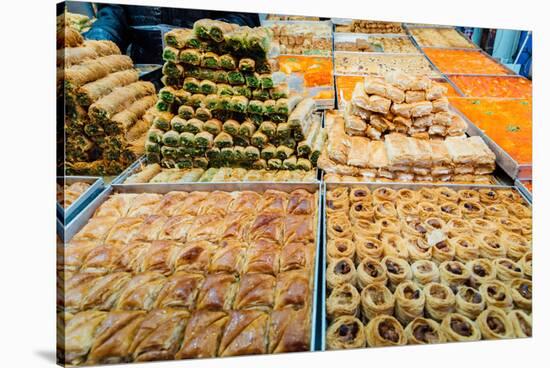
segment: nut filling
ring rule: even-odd
[[[335,273],[344,274],[348,274],[350,271],[351,273],[351,268],[349,264],[345,261],[339,261],[335,266]]]
[[[498,334],[504,334],[506,331],[505,326],[503,322],[500,318],[493,316],[488,316],[486,320],[488,327],[494,332]]]
[[[415,327],[414,327],[413,331],[413,335],[416,339],[425,343],[435,343],[439,341],[439,338],[437,333],[430,325],[426,324],[422,324]]]
[[[396,343],[398,342],[400,337],[398,332],[396,331],[395,327],[392,323],[384,321],[382,321],[378,326],[378,332],[381,337],[386,340],[391,342]]]
[[[453,331],[462,336],[467,337],[472,335],[472,329],[470,325],[468,323],[458,319],[452,318],[451,323],[450,325]]]
[[[356,338],[359,331],[359,327],[356,323],[352,323],[354,324],[348,325],[344,324],[339,327],[338,332],[339,335],[341,340],[345,342],[349,342],[354,340]]]

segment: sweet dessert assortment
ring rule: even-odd
[[[338,25],[334,28],[336,32],[364,33],[371,34],[403,34],[404,30],[400,23],[392,22],[381,21],[367,20],[363,20],[353,19],[349,25]]]
[[[470,42],[455,29],[453,28],[428,28],[421,27],[419,28],[411,28],[410,32],[418,44],[422,47],[452,48],[458,48],[473,49],[477,47],[474,44]]]

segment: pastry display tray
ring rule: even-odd
[[[516,179],[514,183],[515,186],[524,197],[525,198],[529,201],[528,202],[532,204],[532,192],[527,189],[521,180],[517,179]]]
[[[62,223],[67,223],[92,199],[105,187],[104,181],[101,177],[83,176],[67,176],[63,177],[57,177],[57,181],[59,185],[64,186],[64,184],[70,185],[76,182],[82,182],[90,184],[90,187],[85,191],[67,208],[63,208],[60,203],[56,203],[56,209],[57,217],[61,219]]]
[[[373,34],[351,33],[334,33],[334,52],[340,53],[341,52],[351,53],[366,54],[383,54],[387,55],[400,54],[412,55],[423,54],[416,46],[411,39],[411,37],[405,34]],[[354,42],[358,39],[367,40],[372,37],[380,38],[397,39],[405,39],[411,42],[411,44],[418,49],[414,52],[372,52],[350,51],[340,51],[336,50],[336,44],[344,42]]]
[[[321,293],[319,302],[320,308],[319,314],[321,326],[319,327],[320,343],[320,351],[326,351],[326,331],[328,327],[326,313],[326,300],[327,296],[326,281],[326,248],[327,244],[326,229],[326,220],[325,201],[327,191],[338,187],[352,187],[362,185],[369,187],[371,190],[381,187],[390,187],[394,189],[400,189],[404,188],[413,189],[419,189],[425,187],[446,187],[458,190],[465,189],[479,189],[483,188],[504,189],[512,189],[517,191],[527,202],[531,207],[531,201],[517,187],[502,185],[478,185],[456,184],[433,184],[431,185],[423,184],[385,183],[374,183],[365,182],[361,183],[323,183],[323,199],[322,216],[323,220],[322,227],[323,232],[322,237],[322,241],[323,247],[321,257],[321,264],[319,265],[320,273],[319,281]]]
[[[415,26],[411,27],[407,27],[407,33],[411,38],[417,47],[422,48],[422,47],[429,48],[435,48],[457,50],[474,50],[481,51],[480,47],[476,44],[461,31],[452,26]],[[462,47],[445,47],[441,46],[439,47],[427,46],[423,46],[419,45],[414,36],[409,30],[414,28],[419,29],[417,28],[431,29],[429,28],[440,29],[449,29],[454,28],[456,32],[472,46],[472,48]]]
[[[298,189],[304,189],[310,192],[317,192],[318,201],[317,205],[318,209],[316,217],[316,251],[314,273],[314,284],[312,292],[311,328],[310,351],[315,351],[316,347],[320,346],[320,338],[319,329],[321,325],[318,316],[320,312],[318,308],[319,280],[319,268],[323,246],[321,242],[321,232],[325,232],[321,226],[323,222],[321,214],[323,214],[321,209],[322,201],[322,189],[320,183],[207,183],[188,183],[176,184],[168,183],[166,184],[151,184],[111,185],[92,201],[65,227],[63,237],[60,235],[65,243],[69,242],[76,233],[78,233],[93,215],[96,209],[111,195],[115,193],[156,193],[163,194],[173,191],[204,191],[208,192],[217,191],[251,191],[262,192],[269,189],[278,190],[285,192],[291,192]]]

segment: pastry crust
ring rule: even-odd
[[[66,322],[63,335],[64,343],[64,355],[66,364],[73,364],[75,365],[84,363],[89,352],[92,346],[99,327],[107,316],[107,313],[93,310],[88,310],[76,314]]]
[[[464,264],[458,261],[446,261],[441,263],[439,267],[441,280],[442,283],[447,285],[452,288],[456,288],[467,283],[470,277],[470,273],[468,269]]]
[[[241,272],[245,260],[244,255],[245,257],[246,244],[238,241],[224,241],[221,246],[215,251],[211,259],[209,271],[211,273],[216,273],[221,272],[237,274]]]
[[[516,307],[530,312],[532,308],[532,282],[529,280],[520,278],[516,278],[510,282],[510,286],[512,298]]]
[[[195,358],[202,358],[215,357],[218,351],[218,347],[229,318],[225,312],[220,311],[199,310],[193,313],[186,326],[182,345],[176,355],[176,359]]]
[[[439,270],[438,266],[433,262],[429,260],[419,260],[414,262],[411,266],[412,276],[413,281],[421,285],[425,285],[432,282],[436,283],[440,281],[440,277]]]
[[[91,218],[81,230],[73,237],[73,241],[94,241],[98,243],[102,243],[105,239],[111,229],[118,220],[118,218],[110,216],[109,217],[105,216],[106,217],[95,217]]]
[[[354,263],[350,258],[343,257],[332,260],[328,265],[327,270],[326,280],[329,288],[333,288],[337,286],[342,284],[349,283],[355,286],[356,284],[356,269]]]
[[[112,195],[102,204],[98,208],[94,213],[94,217],[116,217],[121,218],[127,216],[133,201],[137,196],[137,194],[123,193],[118,193],[113,195]]]
[[[155,193],[141,193],[134,198],[128,211],[127,217],[146,217],[150,215],[155,214],[155,210],[163,196],[159,194]]]
[[[229,356],[259,354],[265,354],[267,350],[268,314],[255,310],[243,310],[241,311],[233,311],[229,312],[229,318],[223,335],[221,339],[218,352],[220,356]]]
[[[283,219],[284,243],[291,242],[313,242],[315,239],[314,221],[313,216],[307,215],[288,215]]]
[[[366,318],[370,320],[379,315],[393,315],[395,304],[395,297],[387,287],[382,283],[373,283],[368,285],[367,285],[362,290],[360,295],[361,299],[361,306],[363,314]]]
[[[151,242],[158,239],[160,233],[164,225],[168,219],[168,217],[161,215],[152,215],[147,217],[142,220],[143,221],[135,232],[134,232],[129,240],[132,241],[144,241]]]
[[[262,198],[256,208],[256,212],[276,213],[280,215],[285,215],[288,202],[289,194],[281,191],[268,189],[270,190],[266,190],[262,196]]]
[[[297,352],[302,351],[306,351],[309,349],[311,330],[310,332],[311,319],[310,314],[306,308],[295,310],[291,308],[284,309],[272,312],[270,317],[269,342],[268,352],[271,353]],[[300,320],[300,324],[295,322]]]
[[[254,273],[243,275],[240,281],[238,291],[236,294],[233,309],[259,308],[268,309],[273,307],[275,299],[275,289],[276,279],[274,276],[267,274]]]
[[[477,317],[476,322],[484,339],[499,339],[510,338],[514,336],[513,328],[504,311],[494,307],[489,307]]]
[[[496,270],[491,261],[483,258],[479,258],[468,262],[466,265],[470,273],[470,278],[469,282],[473,287],[478,288],[482,284],[488,281],[495,280],[496,278]]]
[[[196,304],[196,309],[219,310],[230,310],[236,293],[237,285],[237,278],[232,274],[218,273],[220,274],[212,274],[207,276],[199,292]]]
[[[312,243],[308,244],[298,243],[287,243],[281,248],[279,260],[279,272],[284,272],[294,270],[312,270],[314,267],[316,246]]]
[[[179,200],[179,206],[173,210],[172,216],[184,215],[191,216],[196,216],[200,208],[200,205],[205,198],[210,194],[206,192],[195,191],[190,193],[183,198]]]
[[[349,212],[349,216],[352,224],[354,224],[358,221],[374,221],[374,210],[372,207],[372,202],[369,200],[360,200],[362,201],[357,201],[351,204],[351,207]]]
[[[337,258],[346,257],[351,259],[355,259],[355,245],[353,241],[349,239],[341,238],[336,239],[328,240],[327,245],[327,257],[329,261]]]
[[[207,241],[198,241],[194,242],[188,242],[184,244],[175,261],[175,271],[183,271],[197,273],[205,273],[209,270],[211,260],[215,251],[215,248],[213,244]]]
[[[190,311],[194,310],[199,291],[205,279],[202,275],[183,272],[176,272],[165,281],[162,288],[157,295],[155,305],[156,308],[173,308]]]
[[[221,234],[221,239],[245,240],[251,224],[255,217],[253,212],[246,210],[247,211],[235,212],[231,212],[226,215],[224,219],[223,230]]]
[[[139,217],[126,217],[118,220],[113,226],[109,232],[105,240],[105,244],[109,245],[120,246],[126,244],[138,231],[143,222],[143,219]]]
[[[311,295],[311,272],[307,271],[295,270],[278,274],[275,290],[275,298],[274,309],[278,310],[289,306],[295,309],[300,308],[304,308],[310,303]]]
[[[485,301],[481,293],[477,290],[471,287],[467,286],[459,286],[456,295],[456,311],[461,314],[471,319],[471,320],[475,320],[478,316],[485,308]]]
[[[532,337],[532,319],[528,314],[521,310],[514,310],[508,313],[507,317],[511,324],[514,332],[515,337],[521,338],[522,337]]]
[[[228,208],[228,213],[239,212],[254,212],[258,203],[259,203],[262,198],[262,196],[256,192],[250,191],[242,191],[234,194],[234,199],[230,204]]]
[[[390,290],[394,290],[399,284],[407,280],[412,280],[412,272],[408,262],[400,258],[391,256],[385,256],[382,261],[382,265],[385,269],[389,279],[388,285]]]
[[[164,224],[158,236],[158,240],[173,240],[182,242],[186,241],[188,232],[192,224],[193,224],[194,218],[192,215],[175,215],[177,216],[170,217]]]
[[[397,287],[394,294],[396,302],[395,307],[395,316],[405,326],[414,319],[423,315],[425,300],[425,295],[417,284],[411,281],[405,281]]]
[[[453,342],[476,341],[481,339],[481,333],[476,323],[468,318],[456,313],[451,313],[446,316],[441,323],[441,330],[447,341]]]
[[[187,237],[187,241],[199,241],[204,240],[212,242],[216,242],[220,239],[222,231],[224,228],[224,219],[221,214],[213,213],[208,213],[210,214],[199,215],[194,218],[191,225],[188,230]]]
[[[85,310],[91,309],[104,310],[109,310],[114,306],[122,292],[130,280],[130,274],[123,272],[118,272],[116,273],[112,273],[105,275],[98,279],[88,291],[87,291],[80,304],[80,309]]]
[[[112,271],[114,269],[116,260],[120,257],[121,253],[121,247],[113,245],[104,245],[97,246],[87,253],[87,256],[83,260],[80,270],[82,272],[105,274]]]
[[[480,246],[476,238],[466,235],[464,236],[458,236],[451,239],[450,241],[454,244],[456,253],[455,254],[456,259],[461,262],[466,263],[471,260],[477,259],[479,255],[480,249],[479,251]]]
[[[509,282],[514,279],[523,277],[523,271],[518,263],[506,258],[498,258],[493,261],[494,267],[497,273],[497,278],[501,281],[505,282]]]
[[[244,273],[262,273],[276,275],[279,271],[279,255],[280,253],[278,244],[272,241],[264,239],[260,239],[251,244],[250,245],[246,252],[245,263],[243,270]]]
[[[158,240],[151,243],[151,246],[147,248],[143,254],[140,267],[139,266],[140,272],[156,271],[166,275],[173,273],[175,261],[181,251],[181,247],[175,241],[163,240]]]
[[[478,237],[480,248],[480,256],[484,258],[491,259],[496,259],[501,258],[506,256],[507,251],[504,245],[500,241],[494,234],[487,233],[481,235]]]
[[[188,193],[179,191],[173,191],[164,195],[155,208],[154,211],[155,214],[163,216],[170,216],[168,217],[174,216],[177,209],[181,204],[186,197],[187,197]]]
[[[416,318],[407,325],[405,329],[405,334],[407,338],[407,343],[411,345],[414,344],[427,344],[440,343],[445,342],[445,338],[442,333],[440,328],[440,324],[433,320],[420,317]]]
[[[380,240],[374,237],[360,237],[362,238],[356,239],[354,243],[356,247],[356,257],[359,262],[366,258],[372,258],[380,261],[383,257],[384,252],[384,248]]]
[[[407,343],[405,332],[398,320],[391,316],[382,315],[376,317],[369,321],[369,322],[365,328],[366,333],[367,347],[390,346],[406,345]]]
[[[503,232],[500,236],[500,241],[507,250],[507,257],[513,260],[517,261],[522,258],[524,254],[531,251],[531,241],[528,241],[524,236],[514,233],[507,232]]]
[[[118,256],[115,260],[113,264],[113,271],[122,271],[134,273],[140,272],[140,268],[142,263],[142,259],[144,255],[152,243],[148,243],[139,241],[132,241],[121,248]]]
[[[487,306],[492,306],[508,311],[513,308],[513,300],[510,288],[505,284],[500,281],[496,280],[492,280],[482,284],[479,288],[479,291],[483,297],[486,302]]]
[[[328,350],[349,349],[365,347],[366,341],[366,335],[364,325],[358,318],[350,316],[341,316],[333,321],[328,328],[326,334],[326,342]]]
[[[249,241],[255,241],[253,240],[264,238],[273,240],[280,244],[283,239],[283,235],[284,217],[277,212],[260,212],[256,217],[250,228],[249,235]],[[283,209],[281,209],[281,213],[285,213]]]
[[[365,257],[357,266],[357,284],[360,289],[362,289],[366,286],[372,283],[381,283],[385,284],[387,280],[387,276],[386,271],[380,262],[373,258]]]
[[[224,216],[227,212],[227,210],[233,200],[233,196],[229,193],[221,191],[214,191],[210,192],[202,202],[199,210],[197,215],[202,215],[215,214],[220,216]]]
[[[67,278],[64,287],[64,297],[62,300],[65,311],[73,313],[81,310],[82,302],[96,283],[101,279],[101,274],[82,272],[84,273],[77,273]]]
[[[81,267],[87,256],[98,244],[96,241],[86,240],[78,241],[73,239],[67,246],[58,248],[60,252],[61,259],[58,259],[58,265],[63,265],[63,270],[73,272],[78,271]]]
[[[353,235],[352,230],[352,226],[346,215],[341,213],[335,214],[337,213],[330,215],[327,219],[327,233],[328,239],[339,239],[341,238],[352,239]]]
[[[439,283],[430,283],[424,286],[425,302],[425,307],[427,315],[431,318],[437,321],[441,321],[446,316],[454,310],[455,304],[455,295],[449,286]]]
[[[332,290],[326,302],[326,307],[327,317],[331,320],[344,315],[357,316],[358,314],[358,310],[361,299],[358,290],[352,285],[348,283],[339,285]]]

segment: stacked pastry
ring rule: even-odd
[[[69,185],[65,183],[62,188],[58,183],[57,188],[57,202],[64,208],[71,206],[84,192],[90,188],[90,184],[83,182],[78,181]]]
[[[127,56],[121,54],[119,49],[112,41],[83,41],[82,36],[72,28],[66,28],[58,43],[57,57],[58,75],[58,101],[64,103],[65,119],[64,125],[65,135],[65,169],[67,174],[102,175],[114,175],[119,173],[143,151],[145,135],[151,124],[153,118],[145,113],[156,104],[155,88],[151,83],[138,81],[139,73],[134,69],[132,60]]]
[[[177,29],[169,32],[164,36],[167,46],[163,52],[164,63],[162,80],[165,85],[159,92],[159,100],[155,108],[160,111],[148,133],[146,148],[148,163],[160,163],[163,167],[180,169],[234,166],[257,169],[311,169],[316,163],[322,143],[320,118],[313,115],[315,100],[290,93],[286,84],[275,84],[271,74],[276,66],[268,57],[271,49],[272,32],[266,28],[249,28],[212,20],[204,19],[195,22],[193,30]]]
[[[360,186],[334,186],[326,194],[327,238],[326,286],[327,290],[326,313],[329,324],[326,334],[327,348],[334,349],[436,343],[448,341],[467,341],[531,336],[532,271],[531,234],[531,210],[516,190],[506,189],[453,190],[446,187],[426,187],[418,190]]]
[[[337,26],[335,31],[340,32],[365,33],[372,34],[397,33],[398,34],[405,33],[400,23],[392,22],[381,21],[367,20],[363,20],[353,19],[351,25]]]
[[[463,119],[449,110],[449,102],[446,96],[446,87],[440,84],[435,84],[427,77],[412,76],[399,71],[394,71],[382,77],[372,76],[365,77],[364,82],[356,84],[351,100],[346,106],[344,115],[345,119],[346,134],[354,136],[364,136],[374,140],[380,140],[385,135],[394,132],[405,134],[418,139],[441,139],[448,136],[463,136],[467,126]]]
[[[64,279],[64,291],[60,296],[60,317],[64,322],[62,360],[67,364],[97,364],[303,351],[309,350],[316,242],[317,194],[300,189],[289,193],[271,190],[261,193],[249,191],[235,192],[171,192],[164,195],[153,193],[131,194],[114,194],[98,207],[93,216],[73,238],[64,251],[59,273]]]

